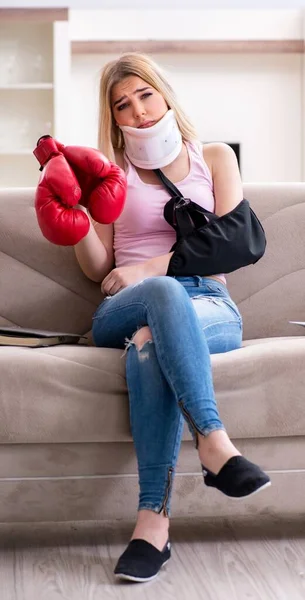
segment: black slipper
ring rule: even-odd
[[[162,566],[164,566],[171,556],[170,545],[169,540],[162,551],[160,551],[154,546],[145,540],[139,539],[133,539],[129,544],[124,552],[119,559],[114,571],[114,573],[118,578],[138,582],[142,582],[149,581],[155,578]]]
[[[224,494],[233,498],[243,498],[251,495],[263,490],[271,485],[271,481],[267,474],[262,471],[259,467],[242,456],[234,456],[226,462],[217,475],[211,472],[202,465],[205,484],[216,488]]]

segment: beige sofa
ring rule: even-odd
[[[304,513],[305,502],[305,340],[303,327],[288,324],[288,320],[305,320],[305,183],[300,183],[246,184],[243,191],[264,223],[268,241],[267,253],[259,263],[228,276],[229,288],[244,317],[244,348],[212,357],[215,388],[221,415],[230,435],[248,458],[258,463],[270,473],[273,485],[263,493],[241,502],[229,499],[203,484],[198,457],[186,426],[179,460],[172,501],[172,516],[244,516],[255,517],[258,513],[278,517]],[[128,399],[125,378],[125,361],[122,350],[75,346],[57,346],[43,349],[0,347],[0,522],[87,520],[135,518],[138,492],[136,460],[129,428]],[[85,333],[91,329],[91,317],[100,300],[100,287],[85,278],[76,262],[73,249],[51,245],[42,236],[36,222],[33,189],[11,189],[0,191],[0,325],[13,325]]]

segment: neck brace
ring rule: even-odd
[[[182,137],[173,110],[169,109],[161,120],[151,127],[141,129],[127,126],[120,127],[124,137],[125,147],[125,151],[130,161],[137,167],[150,170],[166,166],[172,162],[179,154],[182,148]]]

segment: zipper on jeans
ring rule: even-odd
[[[197,429],[197,428],[192,418],[188,412],[183,405],[182,401],[177,402],[180,406],[184,416],[186,419],[191,425],[193,427],[196,439],[196,449],[198,449],[199,443],[198,437],[198,433],[200,433]]]
[[[166,490],[165,497],[160,510],[159,513],[160,515],[164,510],[164,516],[167,517],[168,517],[168,512],[166,506],[169,496],[170,489],[172,484],[172,479],[173,469],[171,466],[168,471],[168,480]]]

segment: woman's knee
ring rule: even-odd
[[[140,285],[142,290],[149,298],[153,298],[154,301],[156,297],[159,303],[162,299],[166,299],[170,298],[172,300],[177,296],[182,296],[184,295],[188,297],[187,293],[182,285],[175,279],[169,276],[157,276],[145,279],[136,285]]]
[[[139,350],[141,350],[144,345],[147,341],[152,340],[152,334],[150,329],[148,326],[144,326],[137,331],[133,337],[133,341],[138,349]]]

